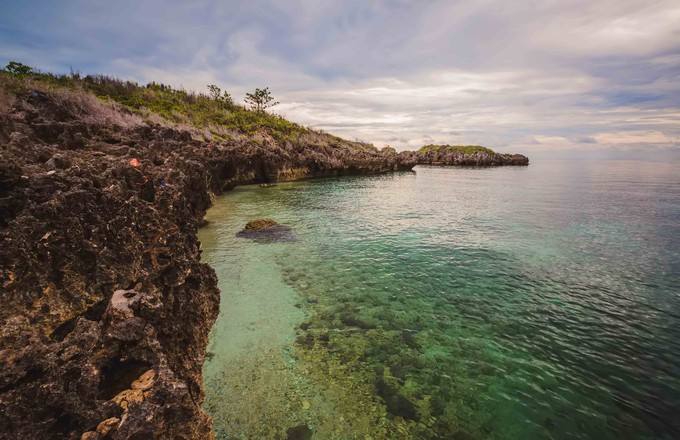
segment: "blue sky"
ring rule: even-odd
[[[580,152],[637,151],[661,153],[680,152],[680,1],[668,1],[499,1],[318,1],[306,0],[233,2],[229,1],[4,1],[0,18],[0,61],[17,60],[49,71],[68,72],[70,68],[86,73],[106,73],[143,82],[154,80],[201,91],[209,83],[220,84],[239,100],[248,89],[268,85],[281,103],[274,111],[292,119],[346,137],[404,149],[428,143],[477,143],[520,152]]]

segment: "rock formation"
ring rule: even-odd
[[[286,225],[282,225],[271,219],[258,219],[247,222],[243,230],[236,233],[237,237],[248,238],[260,243],[268,243],[280,241],[293,241],[296,239],[295,235],[290,227]]]
[[[400,168],[396,159],[346,143],[312,145],[308,148],[271,142],[213,143],[195,139],[192,132],[142,121],[122,108],[85,96],[37,89],[15,95],[0,114],[0,369],[0,438],[62,439],[99,438],[122,439],[171,438],[211,438],[210,419],[200,410],[203,397],[201,372],[209,330],[217,315],[219,296],[213,269],[201,263],[196,231],[210,203],[210,196],[240,184],[309,177],[386,172]],[[154,376],[146,389],[135,388],[135,382]]]
[[[250,221],[245,225],[244,230],[247,231],[257,231],[270,229],[275,227],[279,225],[275,220],[270,219],[264,218],[266,219],[258,219]]]
[[[490,149],[478,146],[427,145],[416,151],[405,151],[398,154],[400,164],[403,166],[412,165],[434,165],[457,166],[485,167],[498,166],[525,166],[529,164],[529,160],[526,156],[519,154],[503,154],[495,152]]]

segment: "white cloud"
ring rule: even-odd
[[[653,144],[657,145],[670,144],[680,144],[680,137],[672,137],[659,131],[629,131],[627,132],[618,132],[598,133],[592,136],[598,143],[605,144],[621,145],[630,144]]]
[[[567,138],[560,136],[552,136],[536,135],[532,137],[536,143],[544,145],[569,145],[572,143]]]
[[[65,1],[38,15],[27,5],[5,10],[0,20],[0,57],[23,59],[46,68],[67,70],[69,66],[148,81],[155,80],[201,91],[209,83],[219,83],[239,100],[248,89],[269,85],[282,104],[275,111],[296,120],[344,136],[407,149],[431,142],[481,143],[505,150],[591,148],[605,148],[618,145],[667,145],[677,148],[680,135],[680,4],[675,0],[579,0],[534,2],[489,0],[473,2],[435,0],[430,2],[348,0],[344,2],[303,0],[235,2],[131,2],[119,4]]]

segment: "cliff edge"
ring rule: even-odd
[[[203,392],[201,374],[208,334],[218,312],[219,296],[214,270],[201,262],[197,231],[212,197],[239,184],[352,174],[371,174],[410,169],[425,159],[417,154],[395,152],[309,130],[273,116],[250,112],[235,106],[225,109],[203,96],[196,96],[157,85],[142,86],[101,77],[71,78],[47,75],[20,77],[1,73],[0,82],[0,338],[0,438],[63,439],[212,439],[210,418],[202,411]]]
[[[212,438],[210,421],[200,408],[203,398],[201,373],[208,333],[218,313],[219,294],[213,269],[200,262],[200,248],[195,234],[211,201],[210,196],[240,184],[333,175],[388,172],[399,168],[396,159],[369,147],[310,133],[305,145],[277,141],[263,133],[258,140],[207,141],[198,132],[148,121],[115,102],[105,102],[84,91],[59,89],[5,78],[0,88],[0,304],[0,438],[81,439]]]

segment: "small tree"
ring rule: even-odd
[[[263,112],[267,109],[279,104],[279,102],[275,100],[270,91],[268,87],[263,88],[265,89],[256,88],[253,93],[246,93],[245,101],[248,106],[253,110],[259,112]]]
[[[233,100],[230,94],[226,91],[223,92],[220,87],[214,84],[210,84],[207,86],[210,98],[220,103],[224,106],[229,107],[233,105]]]
[[[209,93],[210,98],[214,100],[219,100],[221,97],[221,88],[214,84],[209,84],[207,86]]]
[[[14,61],[10,61],[6,66],[4,70],[11,74],[18,75],[26,75],[30,74],[34,71],[30,66]]]

